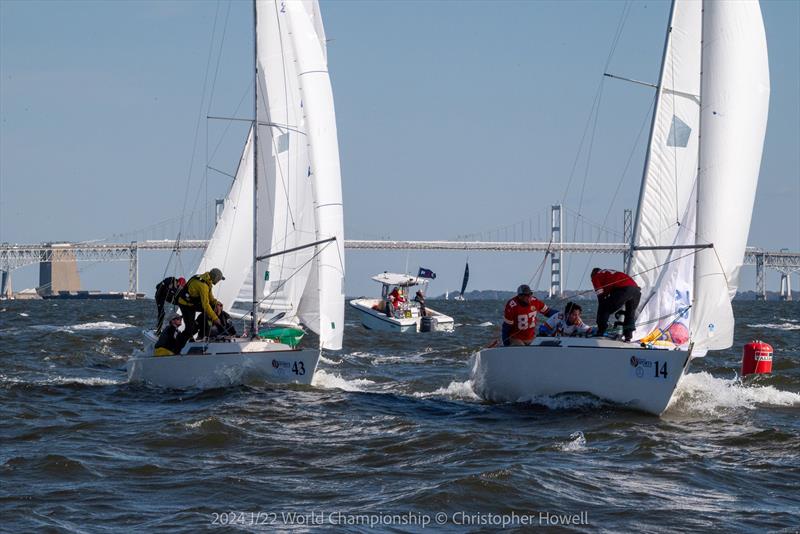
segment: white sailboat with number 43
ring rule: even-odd
[[[178,356],[153,357],[151,350],[128,360],[129,380],[144,381],[166,387],[219,387],[253,381],[311,383],[322,349],[341,350],[344,321],[344,273],[343,222],[339,155],[332,93],[327,67],[326,42],[317,0],[297,1],[258,0],[254,2],[255,72],[254,126],[250,129],[234,182],[226,198],[223,212],[198,268],[198,274],[219,267],[226,279],[213,287],[215,296],[233,316],[243,319],[243,337],[189,342]],[[319,346],[297,348],[304,326],[318,335]],[[146,332],[149,342],[155,342],[155,332]]]
[[[511,402],[564,393],[583,392],[646,412],[661,414],[667,407],[681,376],[686,372],[691,358],[732,346],[734,323],[731,300],[735,294],[749,229],[766,128],[770,87],[766,39],[758,0],[675,0],[672,6],[632,246],[632,258],[628,270],[643,290],[634,344],[602,338],[537,338],[532,346],[493,348],[480,351],[475,357],[472,377],[474,390],[487,399]]]

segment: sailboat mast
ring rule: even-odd
[[[254,73],[253,130],[253,213],[252,274],[252,306],[250,328],[250,333],[251,337],[257,337],[257,310],[258,306],[257,293],[257,266],[258,262],[257,237],[257,224],[258,218],[257,214],[258,166],[259,157],[258,150],[259,143],[258,136],[258,51],[257,24],[257,9],[256,0],[253,0],[253,19]]]
[[[700,68],[701,84],[698,96],[698,107],[702,110],[698,117],[698,145],[697,168],[697,185],[698,193],[695,198],[695,207],[698,218],[703,216],[700,212],[701,206],[701,200],[699,192],[701,178],[701,159],[702,155],[701,146],[703,116],[702,109],[703,92],[702,87],[705,26],[705,0],[702,0],[700,15],[701,24],[700,25]],[[697,262],[694,261],[692,267],[692,291],[690,305],[695,306],[698,291]],[[696,244],[700,241],[700,237],[697,232],[698,225],[696,220],[694,231]],[[693,338],[696,332],[690,329],[690,338]]]
[[[673,0],[671,4],[668,29],[666,34],[664,48],[662,56],[662,62],[654,105],[645,163],[642,178],[630,246],[630,253],[628,256],[628,262],[625,268],[629,275],[633,259],[633,251],[638,237],[638,231],[641,215],[641,205],[645,192],[646,182],[649,170],[652,150],[651,149],[656,122],[660,108],[661,98],[664,89],[663,86],[664,78],[667,62],[667,56],[671,39],[675,13],[675,5],[677,0]]]

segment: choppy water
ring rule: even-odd
[[[348,309],[344,351],[325,354],[312,387],[262,385],[205,391],[176,392],[126,384],[125,359],[141,345],[139,329],[151,322],[153,302],[6,301],[0,307],[0,530],[91,532],[146,530],[197,531],[235,528],[245,531],[284,529],[370,531],[474,531],[500,527],[504,521],[521,530],[578,520],[577,530],[648,531],[712,529],[797,532],[800,521],[800,303],[736,303],[737,335],[733,349],[695,360],[664,417],[658,418],[610,406],[592,398],[576,396],[544,398],[539,405],[487,404],[475,397],[468,380],[470,355],[495,337],[502,302],[430,303],[457,319],[455,333],[397,337],[365,331]],[[737,377],[742,344],[757,337],[775,347],[774,374],[740,382]]]

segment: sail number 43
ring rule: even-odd
[[[299,375],[305,375],[306,372],[302,361],[295,361],[293,364],[291,369],[294,374]]]

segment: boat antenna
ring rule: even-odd
[[[257,297],[257,282],[258,278],[257,271],[258,259],[257,242],[257,223],[258,157],[258,148],[259,144],[258,135],[258,51],[257,24],[257,11],[256,0],[253,0],[253,22],[254,70],[255,74],[254,79],[253,124],[253,210],[252,274],[252,306],[250,326],[250,334],[253,339],[258,336],[257,327],[258,322],[257,315],[258,302]]]

